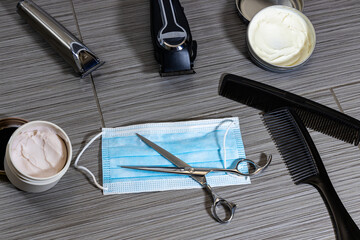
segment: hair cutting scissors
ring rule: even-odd
[[[181,174],[189,175],[191,177],[210,193],[213,199],[212,212],[213,217],[220,223],[227,223],[231,221],[234,215],[236,208],[236,204],[229,202],[217,195],[207,183],[206,174],[217,171],[227,172],[243,176],[249,176],[257,174],[264,170],[270,164],[271,160],[271,156],[270,154],[267,162],[265,166],[261,167],[251,160],[247,159],[243,159],[238,161],[235,168],[231,169],[211,168],[194,168],[189,165],[169,152],[157,145],[146,138],[138,134],[136,134],[141,140],[171,162],[178,167],[158,167],[136,166],[120,166],[126,168],[142,170],[162,172]],[[253,166],[254,170],[248,173],[243,173],[238,170],[238,166],[244,162],[245,162]],[[221,205],[227,214],[223,220],[217,215],[217,210]]]

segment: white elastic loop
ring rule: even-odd
[[[226,152],[226,138],[229,131],[232,125],[233,124],[236,122],[232,121],[227,128],[227,129],[224,135],[223,141],[224,157],[223,161],[224,163],[224,168],[227,168],[226,163],[227,159]],[[226,172],[226,174],[231,176],[233,177],[242,178],[242,176],[237,175]]]
[[[234,122],[232,121],[227,128],[227,129],[224,135],[223,141],[224,157],[223,161],[224,163],[224,168],[227,168],[226,163],[227,159],[226,152],[226,138],[231,126]]]
[[[78,169],[86,172],[92,177],[93,181],[96,186],[97,187],[102,190],[106,190],[108,189],[104,187],[99,184],[96,179],[93,173],[87,168],[83,166],[78,165],[78,162],[80,158],[87,148],[98,138],[102,135],[102,132],[101,132],[91,139],[84,147],[77,157],[74,163],[74,167]]]

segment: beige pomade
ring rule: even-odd
[[[32,177],[43,178],[51,177],[61,171],[67,160],[67,155],[68,155],[66,146],[62,138],[58,135],[54,129],[46,126],[35,126],[20,132],[14,138],[11,146],[10,153],[12,162],[16,169],[22,173]]]

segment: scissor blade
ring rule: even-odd
[[[138,166],[119,166],[123,168],[124,168],[140,170],[152,171],[159,172],[171,173],[187,175],[189,175],[193,174],[183,168],[167,167],[156,167]]]
[[[136,133],[137,136],[144,142],[149,146],[155,150],[160,154],[171,162],[176,166],[180,168],[184,168],[187,167],[191,168],[191,166],[183,161],[164,149],[157,145],[141,135]],[[205,176],[202,176],[190,175],[193,179],[202,185],[206,184],[206,180]]]
[[[144,142],[159,153],[160,154],[171,162],[176,166],[180,168],[189,167],[191,168],[191,166],[186,163],[169,152],[157,145],[141,135],[136,133],[137,136]]]

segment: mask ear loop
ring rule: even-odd
[[[227,159],[226,150],[226,138],[230,129],[232,125],[233,123],[234,125],[234,121],[231,120],[231,122],[228,126],[224,135],[223,142],[224,156],[223,158],[224,168],[227,168],[227,164],[226,163]]]
[[[224,135],[223,142],[224,155],[223,160],[225,170],[227,167],[227,162],[226,164],[227,159],[226,150],[226,138],[231,127],[235,122],[232,119],[231,122],[228,126]],[[226,172],[227,175],[229,175],[233,177],[242,178],[242,176],[235,175],[230,173]]]
[[[92,138],[84,147],[77,157],[74,163],[74,167],[77,169],[81,170],[87,173],[91,176],[96,187],[97,187],[102,190],[108,190],[108,188],[106,188],[100,185],[97,181],[93,173],[87,168],[83,166],[78,165],[79,160],[82,155],[89,146],[97,139],[102,135],[102,132]]]

